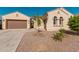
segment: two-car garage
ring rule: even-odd
[[[11,13],[7,15],[4,15],[2,18],[2,28],[5,29],[23,29],[30,28],[30,17],[27,16],[19,12],[13,12],[15,13]]]
[[[6,27],[8,29],[22,29],[27,28],[27,20],[7,20]]]

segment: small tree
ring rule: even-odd
[[[79,32],[79,16],[74,16],[70,18],[68,24],[69,28],[72,30]]]
[[[34,16],[34,20],[36,21],[38,27],[38,31],[39,33],[39,28],[41,24],[41,19],[43,18],[39,16]]]
[[[41,20],[39,19],[41,19],[38,15],[36,18],[38,28],[41,24]]]
[[[47,30],[46,24],[47,26],[47,20],[48,14],[46,13],[43,17],[44,29]]]

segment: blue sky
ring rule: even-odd
[[[4,15],[12,12],[18,11],[25,14],[25,15],[32,16],[37,15],[41,16],[45,14],[47,12],[51,10],[53,10],[59,7],[0,7],[0,15]],[[73,14],[79,14],[79,7],[64,7],[64,8]]]

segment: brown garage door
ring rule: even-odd
[[[27,28],[27,21],[25,20],[7,20],[7,25],[6,23],[7,27],[6,25],[7,29],[20,29]]]

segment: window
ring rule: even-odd
[[[63,17],[60,17],[59,22],[59,26],[63,26]]]
[[[53,25],[56,26],[57,26],[57,18],[58,17],[54,16]]]

